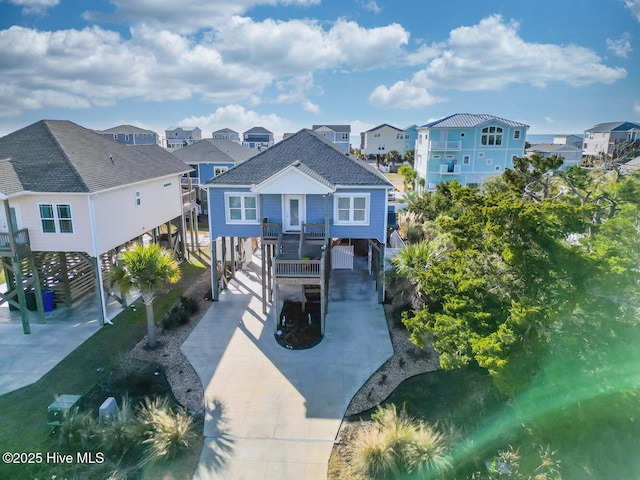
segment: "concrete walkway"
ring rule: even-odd
[[[358,269],[351,271],[332,271],[325,336],[320,344],[308,350],[288,350],[278,345],[274,339],[272,322],[262,313],[260,277],[251,270],[239,271],[217,302],[213,304],[183,345],[182,350],[196,370],[205,388],[206,413],[204,434],[206,438],[194,480],[234,479],[325,480],[327,475],[328,460],[346,408],[352,397],[367,379],[392,355],[393,351],[382,306],[377,303],[374,283],[366,273],[364,259],[358,259]]]
[[[24,335],[23,331],[20,312],[10,310],[6,303],[0,304],[0,396],[36,382],[80,345],[100,329],[98,318],[98,303],[94,294],[89,294],[70,307],[61,306],[50,312],[45,312],[46,324],[39,323],[36,312],[28,312],[31,334]],[[109,318],[113,318],[123,309],[116,301],[109,297],[107,312]]]

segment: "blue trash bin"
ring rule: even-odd
[[[42,297],[44,310],[45,312],[49,312],[53,310],[54,308],[54,304],[55,292],[52,290],[45,290],[43,291],[42,292]]]

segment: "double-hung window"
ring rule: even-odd
[[[334,220],[335,224],[342,224],[369,225],[369,208],[370,198],[369,194],[335,194],[334,199]]]
[[[39,204],[39,210],[42,229],[43,233],[73,233],[73,223],[70,204]]]
[[[227,223],[258,223],[258,206],[257,195],[251,194],[230,193],[225,195],[226,201],[226,219]]]

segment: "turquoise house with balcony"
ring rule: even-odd
[[[513,158],[524,156],[526,132],[529,126],[525,124],[486,114],[464,114],[453,115],[418,127],[418,137],[416,141],[414,167],[420,177],[425,179],[426,190],[433,191],[439,183],[448,181],[457,180],[463,185],[477,187],[493,176],[501,175],[506,168],[513,168]]]
[[[394,186],[377,170],[366,163],[347,155],[321,135],[305,128],[266,150],[211,179],[201,186],[207,189],[213,264],[220,262],[218,269],[212,269],[212,284],[213,300],[217,299],[218,287],[224,285],[227,270],[236,269],[243,239],[254,238],[253,245],[260,244],[263,297],[263,308],[266,313],[267,302],[271,302],[277,315],[279,288],[287,284],[301,286],[303,297],[309,291],[316,291],[320,296],[324,315],[330,271],[337,268],[353,268],[354,255],[368,255],[370,269],[374,275],[382,266],[387,233],[387,191]]]

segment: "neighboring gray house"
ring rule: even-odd
[[[214,139],[222,139],[231,141],[235,143],[240,144],[241,142],[239,133],[235,131],[228,128],[224,128],[213,132],[211,137]]]
[[[96,130],[96,133],[125,145],[160,145],[160,139],[157,133],[155,132],[130,125],[122,125],[101,131]]]
[[[351,125],[313,125],[312,130],[321,135],[335,145],[346,154],[349,154],[350,150],[350,145]]]
[[[274,145],[274,136],[272,132],[262,127],[255,127],[243,133],[243,146],[260,150],[264,150]]]
[[[582,160],[582,149],[571,145],[559,144],[536,144],[525,150],[525,154],[531,154],[536,153],[541,155],[546,158],[556,155],[563,158],[563,164],[561,169],[565,170],[570,167],[580,165]]]
[[[201,139],[201,130],[197,127],[171,127],[165,131],[166,139],[166,148],[171,152],[191,144]]]
[[[594,127],[585,131],[583,150],[583,155],[594,156],[599,156],[603,154],[609,156],[613,154],[617,147],[621,143],[638,140],[640,139],[640,124],[631,122],[611,122],[594,125]]]

